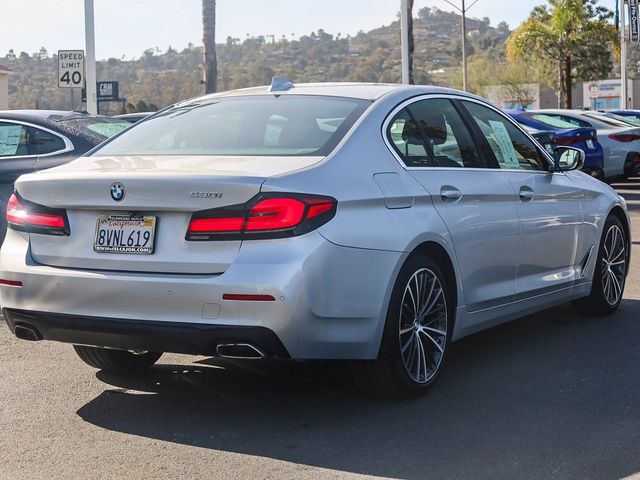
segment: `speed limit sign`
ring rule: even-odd
[[[84,50],[58,50],[58,86],[64,88],[79,88],[84,86]]]

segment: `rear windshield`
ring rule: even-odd
[[[553,128],[560,128],[564,129],[568,128],[585,127],[592,127],[588,122],[567,116],[552,114],[540,114],[536,113],[525,115],[530,118]]]
[[[316,96],[276,95],[214,99],[176,106],[142,122],[96,151],[94,155],[222,155],[264,156],[307,156],[326,155],[331,152],[370,103],[364,100]]]
[[[57,121],[59,128],[67,133],[93,140],[95,143],[99,143],[131,126],[131,123],[121,119],[115,119],[107,117],[99,117],[84,116],[67,119]]]
[[[628,127],[633,124],[629,121],[617,119],[608,115],[596,113],[584,113],[583,115],[587,117],[605,124],[609,126],[618,127]]]

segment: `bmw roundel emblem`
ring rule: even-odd
[[[124,199],[125,195],[125,190],[124,186],[120,183],[115,183],[111,186],[110,191],[110,193],[113,200],[117,201],[121,201]]]

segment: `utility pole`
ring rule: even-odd
[[[92,115],[97,115],[98,111],[96,93],[96,70],[95,47],[94,14],[94,0],[84,0],[85,20],[85,47],[86,51],[85,56],[85,68],[86,108],[88,113]]]
[[[402,84],[410,84],[409,61],[409,36],[408,17],[409,13],[408,8],[408,0],[401,0],[401,46],[402,68]]]
[[[463,90],[467,92],[467,46],[466,23],[466,13],[480,0],[474,0],[469,6],[465,6],[465,0],[461,0],[461,5],[460,7],[448,0],[443,0],[452,6],[461,13],[462,19],[462,47],[463,77]]]
[[[621,56],[620,60],[621,68],[621,78],[620,101],[620,108],[625,109],[627,108],[627,65],[627,36],[625,26],[626,18],[625,6],[628,2],[626,0],[622,0],[620,6],[620,13],[619,17],[620,21],[620,38]]]

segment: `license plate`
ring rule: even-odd
[[[156,216],[105,215],[97,217],[96,231],[94,241],[94,251],[100,253],[145,254],[153,254],[154,244]]]
[[[594,149],[594,144],[592,140],[588,139],[587,141],[586,139],[586,144],[588,149]]]

